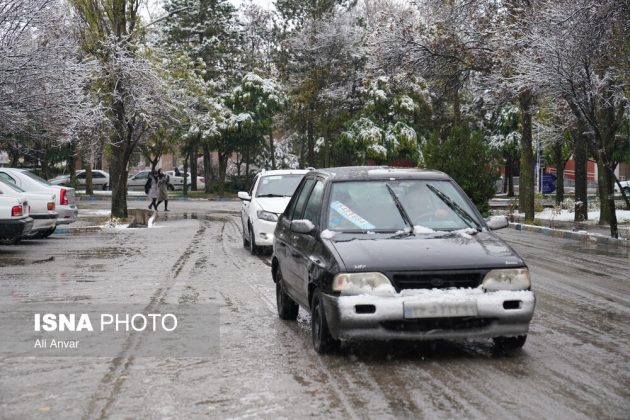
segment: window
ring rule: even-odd
[[[144,171],[135,175],[134,179],[147,179],[148,177],[149,172],[148,171]]]
[[[293,213],[291,219],[294,220],[301,218],[308,197],[315,182],[315,179],[309,179],[305,181],[305,182],[296,201],[295,200],[295,205]]]
[[[77,179],[85,179],[86,177],[86,172],[82,172],[78,174],[77,175]]]
[[[12,177],[7,174],[3,172],[0,172],[0,179],[6,181],[15,185],[17,185],[16,181]]]
[[[253,191],[257,181],[259,177],[260,176],[256,176],[253,181],[250,188],[249,192],[250,198],[253,194]]]
[[[103,173],[99,172],[93,172],[92,174],[93,178],[97,178],[101,179],[105,178],[105,175]]]
[[[304,175],[267,175],[261,177],[256,194],[257,197],[291,197],[294,193]]]
[[[303,219],[306,219],[310,221],[315,225],[317,225],[319,220],[319,216],[323,198],[324,189],[324,185],[322,181],[317,181],[312,191],[309,199],[305,209]]]

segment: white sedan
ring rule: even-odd
[[[92,170],[92,180],[93,188],[96,189],[106,190],[110,187],[109,175],[107,172],[100,170]],[[71,181],[70,175],[60,175],[48,181],[53,185],[70,185]],[[78,186],[85,188],[86,184],[86,170],[77,170],[75,173],[76,175]]]
[[[13,197],[17,199],[26,199],[29,205],[30,212],[30,216],[33,220],[31,232],[27,237],[34,238],[43,238],[47,237],[55,231],[58,214],[55,210],[56,206],[54,193],[30,193],[11,183],[0,179],[0,193],[2,196]]]
[[[269,247],[273,245],[274,233],[278,217],[285,209],[302,178],[309,170],[273,170],[260,172],[256,176],[249,192],[240,191],[237,195],[242,201],[241,215],[242,223],[243,246],[249,246],[250,253],[257,254],[262,246]]]
[[[78,209],[76,205],[75,189],[63,186],[53,185],[25,169],[13,168],[0,168],[0,178],[13,184],[28,192],[55,194],[56,198],[56,211],[58,214],[56,225],[69,224],[76,221],[78,214]]]

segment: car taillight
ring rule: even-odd
[[[47,209],[50,211],[54,211],[55,209],[55,203],[53,202],[48,202],[47,205]]]
[[[20,206],[13,206],[11,212],[12,217],[18,217],[23,215],[23,208],[20,204]]]
[[[60,204],[63,205],[68,205],[69,203],[69,201],[67,197],[67,190],[62,188],[60,191]]]

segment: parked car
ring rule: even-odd
[[[248,248],[252,254],[258,253],[261,247],[268,247],[273,245],[274,232],[279,215],[284,211],[297,186],[308,170],[272,170],[262,172],[256,175],[249,192],[240,191],[237,196],[242,200],[241,213],[243,245]]]
[[[184,179],[184,174],[179,175],[175,175],[175,171],[166,171],[165,174],[169,175],[170,179],[170,184],[172,184],[174,188],[172,189],[181,190],[183,189]],[[197,175],[197,186],[198,190],[203,190],[205,187],[205,178]],[[190,175],[186,175],[186,180],[189,187],[192,185],[192,181]]]
[[[106,190],[110,187],[109,173],[101,170],[92,170],[92,184],[94,189]],[[60,175],[48,181],[53,185],[69,186],[71,183],[71,179],[70,175]],[[78,186],[85,188],[86,186],[86,176],[87,172],[84,170],[77,170],[75,173],[76,175]]]
[[[341,341],[366,340],[423,340],[477,338],[493,338],[496,346],[509,349],[524,346],[535,305],[535,299],[527,266],[520,256],[492,231],[508,226],[507,218],[499,216],[484,220],[470,200],[450,177],[440,172],[415,169],[394,169],[383,167],[352,167],[311,171],[305,176],[278,222],[275,230],[272,275],[276,286],[277,308],[280,319],[296,320],[299,305],[311,313],[313,347],[320,353],[334,350]]]
[[[144,170],[128,177],[127,185],[129,190],[140,190],[144,191],[144,187],[147,181],[150,170]]]
[[[58,214],[55,210],[56,205],[55,194],[47,193],[30,193],[11,183],[0,179],[0,195],[9,197],[22,198],[26,199],[29,204],[29,214],[33,221],[31,232],[28,237],[35,238],[43,238],[48,236],[55,231]]]
[[[630,180],[624,180],[626,181],[621,181],[618,183],[622,185],[621,186],[625,194],[630,197]],[[621,195],[621,191],[619,187],[615,181],[614,186],[614,194],[617,195]]]
[[[58,214],[56,225],[70,224],[76,221],[78,214],[78,209],[76,205],[75,190],[69,187],[54,185],[24,169],[10,168],[0,168],[0,179],[7,181],[15,185],[28,192],[43,193],[50,193],[55,194],[56,200],[55,210]]]
[[[24,236],[30,233],[33,223],[33,219],[29,217],[28,203],[26,199],[22,198],[11,197],[0,195],[0,244],[16,244]]]

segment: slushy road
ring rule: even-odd
[[[220,352],[200,358],[140,358],[134,349],[123,349],[114,357],[17,357],[0,354],[0,418],[197,418],[301,418],[306,416],[356,418],[627,418],[630,410],[630,258],[627,248],[604,247],[507,229],[498,233],[524,257],[530,268],[538,301],[530,334],[523,350],[512,355],[496,354],[490,341],[419,343],[374,343],[345,346],[339,354],[321,357],[312,350],[309,315],[301,310],[297,323],[281,321],[276,314],[274,285],[270,277],[269,256],[253,257],[242,246],[239,203],[172,202],[169,218],[148,229],[108,229],[98,232],[56,234],[47,240],[29,241],[15,247],[0,247],[0,312],[10,303],[45,302],[107,304],[133,303],[200,304],[212,302],[220,304]],[[94,208],[108,203],[93,203]]]

